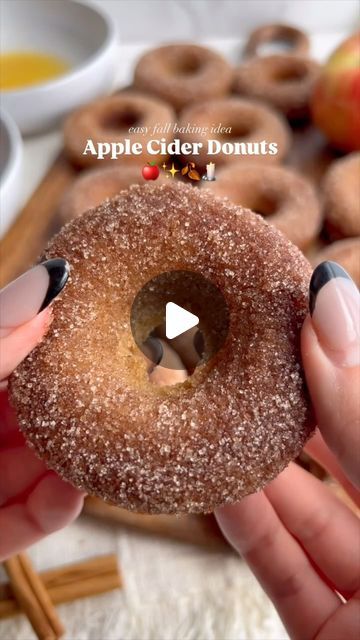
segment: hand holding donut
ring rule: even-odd
[[[339,634],[348,629],[350,638],[355,638],[356,611],[359,568],[357,519],[323,484],[292,463],[263,492],[249,496],[237,504],[216,510],[221,528],[228,539],[245,557],[277,607],[293,638],[315,637],[319,640],[327,638],[330,630]],[[307,379],[322,435],[318,432],[306,448],[342,483],[353,498],[357,498],[355,485],[360,483],[355,456],[359,448],[358,410],[353,390],[359,382],[359,325],[360,298],[356,288],[345,272],[335,263],[323,263],[314,272],[310,288],[310,316],[306,319],[302,334],[302,352]],[[0,527],[4,533],[0,547],[0,557],[5,557],[66,524],[79,513],[82,502],[81,494],[44,467],[26,447],[16,427],[3,391],[0,408],[3,418],[0,455],[3,474],[1,492]],[[1,348],[5,355],[1,363],[0,373],[2,381],[42,338],[51,320],[48,306],[67,281],[67,266],[64,260],[53,259],[34,268],[1,292]],[[344,606],[335,593],[335,589],[348,601]],[[337,417],[341,415],[343,422],[339,425]]]
[[[245,559],[276,607],[290,635],[294,640],[339,638],[347,636],[351,640],[359,637],[360,627],[359,597],[360,593],[359,523],[357,517],[320,481],[292,462],[289,467],[284,471],[260,493],[250,495],[237,504],[218,509],[216,514],[220,527],[229,541]],[[354,501],[360,504],[360,495],[356,488],[360,486],[358,458],[360,447],[360,417],[358,395],[360,384],[360,297],[357,288],[340,266],[331,262],[323,262],[314,272],[310,288],[310,315],[305,321],[302,332],[302,357],[309,389],[320,429],[306,447],[307,451],[340,481]],[[335,590],[342,595],[346,602],[341,601]]]
[[[51,321],[51,310],[48,306],[66,283],[68,270],[67,264],[64,260],[54,259],[35,267],[3,289],[0,293],[0,378],[2,386],[0,397],[0,560],[32,544],[41,538],[65,526],[79,514],[83,500],[82,494],[47,468],[26,445],[23,437],[18,428],[15,417],[9,404],[5,381],[13,370],[41,340]]]

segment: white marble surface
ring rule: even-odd
[[[111,526],[95,525],[88,519],[80,518],[77,522],[31,547],[30,554],[39,570],[94,555],[111,552],[117,553],[124,577],[125,587],[123,591],[60,606],[59,611],[67,629],[66,640],[211,640],[281,640],[287,636],[274,609],[243,562],[233,555],[211,553],[178,543],[153,539]],[[261,3],[267,14],[260,10],[258,2],[126,2],[106,1],[102,3],[116,17],[122,42],[142,38],[142,44],[122,44],[119,49],[119,66],[115,86],[124,86],[130,81],[134,62],[145,46],[150,46],[157,38],[153,23],[154,5],[160,6],[163,18],[161,29],[169,19],[172,26],[168,39],[183,38],[200,40],[204,36],[232,34],[233,39],[210,39],[210,43],[234,61],[239,59],[245,30],[259,23],[277,19],[287,20],[289,11],[293,21],[306,22],[307,26],[319,26],[320,5],[338,5],[331,17],[329,29],[317,29],[312,38],[313,55],[322,60],[342,38],[352,20],[354,2],[292,2],[267,1]],[[61,146],[61,133],[57,131],[26,140],[22,182],[19,186],[22,202],[26,201],[45,173]],[[19,616],[15,619],[0,622],[0,639],[5,640],[31,640],[34,636],[26,620]],[[242,5],[242,19],[234,24],[233,17],[239,17],[237,4]],[[138,27],[135,17],[140,15],[146,29]],[[306,11],[310,4],[317,5],[312,11]],[[344,8],[339,13],[339,3]]]

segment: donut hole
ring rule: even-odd
[[[204,63],[198,58],[192,55],[183,55],[185,56],[180,56],[174,61],[174,65],[173,69],[176,75],[185,76],[190,76],[198,73]]]
[[[277,212],[278,208],[278,203],[276,199],[260,193],[255,195],[253,204],[250,208],[256,213],[264,217],[267,217],[273,215]]]
[[[184,381],[195,372],[198,366],[205,364],[219,351],[226,339],[229,326],[229,313],[225,299],[219,288],[199,273],[179,270],[161,273],[145,283],[138,292],[133,302],[130,317],[131,330],[135,343],[146,358],[149,364],[148,373],[161,376],[161,386],[169,385]],[[196,316],[199,321],[193,326],[170,339],[166,337],[167,322],[172,322],[168,315],[167,306],[169,302]]]
[[[271,72],[272,80],[278,83],[283,83],[298,82],[303,80],[307,76],[308,71],[305,65],[299,64],[292,64],[287,66],[281,67],[274,67]]]
[[[219,135],[225,140],[237,140],[248,137],[252,133],[254,128],[252,122],[245,120],[239,121],[234,124],[233,122],[226,124],[226,123],[222,125],[228,129],[232,129],[230,133],[226,133]]]
[[[278,212],[279,206],[278,199],[273,196],[258,191],[249,184],[249,188],[243,191],[237,198],[237,202],[244,207],[252,210],[253,212],[265,217],[273,215]]]
[[[258,44],[255,50],[256,55],[260,57],[264,57],[275,54],[286,54],[290,53],[294,50],[295,46],[293,39],[279,36],[279,37],[269,41]]]
[[[113,131],[121,132],[124,131],[129,131],[130,127],[138,125],[141,121],[141,116],[140,112],[135,109],[130,107],[116,111],[112,110],[105,114],[102,120],[102,124],[103,128]]]

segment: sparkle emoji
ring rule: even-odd
[[[170,173],[173,179],[174,178],[175,178],[176,173],[180,172],[179,171],[179,170],[175,168],[174,163],[172,163],[171,167],[172,168],[168,170],[168,173]]]

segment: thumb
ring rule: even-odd
[[[64,259],[56,258],[39,264],[34,267],[12,282],[0,291],[0,380],[4,380],[13,370],[30,352],[43,337],[51,321],[51,313],[49,305],[65,286],[69,272],[69,265]]]
[[[347,273],[335,262],[323,262],[314,271],[310,285],[310,314],[305,321],[302,331],[302,354],[305,373],[319,428],[326,443],[336,456],[350,480],[358,487],[360,483],[358,456],[360,445],[360,295],[355,284]]]

